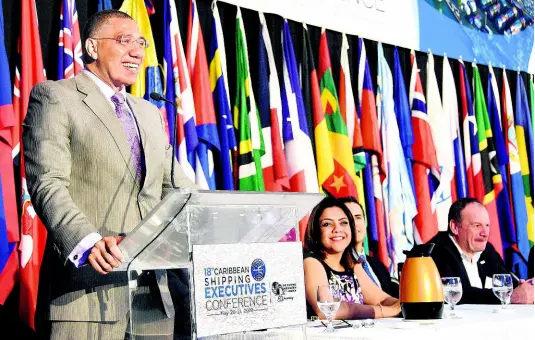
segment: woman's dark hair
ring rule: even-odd
[[[341,263],[346,270],[352,269],[356,263],[351,251],[356,247],[356,239],[354,231],[355,225],[353,217],[350,211],[342,201],[331,197],[326,197],[317,205],[313,209],[309,217],[304,242],[304,250],[307,252],[311,252],[317,255],[323,260],[325,257],[325,250],[324,246],[321,242],[321,232],[320,217],[325,209],[333,207],[337,207],[341,209],[347,217],[350,225],[351,237],[351,241],[342,254]]]

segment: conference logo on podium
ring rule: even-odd
[[[193,259],[195,311],[197,323],[197,333],[199,337],[217,334],[225,334],[240,331],[278,327],[299,324],[306,320],[305,300],[302,261],[302,249],[300,244],[290,242],[286,243],[193,245]]]
[[[261,281],[264,279],[266,272],[266,267],[264,262],[260,259],[256,259],[252,262],[251,269],[251,274],[255,281]]]
[[[269,288],[269,284],[263,281],[266,277],[266,264],[261,258],[257,258],[252,261],[250,266],[245,265],[217,267],[204,267],[204,296],[205,300],[204,304],[209,316],[246,314],[264,310],[270,306],[271,302]]]

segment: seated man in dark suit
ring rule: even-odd
[[[382,262],[376,258],[369,256],[364,253],[363,243],[366,236],[366,217],[361,205],[357,201],[354,197],[351,196],[338,199],[345,204],[351,212],[354,218],[355,226],[355,231],[357,243],[356,249],[353,250],[353,254],[355,258],[362,263],[363,268],[373,282],[385,292],[393,297],[398,298],[399,296],[399,283],[393,278],[391,278],[390,274]]]
[[[477,304],[500,304],[499,299],[492,293],[492,276],[496,274],[511,273],[506,268],[502,259],[488,241],[490,225],[489,215],[485,207],[477,200],[473,198],[462,198],[452,204],[448,214],[449,226],[448,231],[440,232],[428,242],[435,244],[432,256],[442,277],[460,277],[463,289],[463,293],[460,303]],[[520,280],[515,286],[510,301],[517,304],[532,304],[534,300],[534,289],[532,281],[527,282]]]

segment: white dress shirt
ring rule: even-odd
[[[484,288],[481,279],[479,275],[478,262],[482,252],[478,252],[473,255],[471,261],[468,256],[464,254],[464,253],[454,238],[450,235],[448,235],[458,250],[462,259],[463,264],[465,268],[469,278],[470,284],[473,287],[480,288]]]

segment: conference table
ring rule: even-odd
[[[502,311],[498,305],[460,305],[455,308],[456,318],[446,318],[437,320],[407,321],[401,318],[376,319],[372,328],[364,328],[360,320],[348,321],[352,326],[340,321],[335,322],[335,332],[330,333],[324,332],[325,328],[320,321],[310,321],[304,326],[298,326],[219,336],[213,338],[229,340],[239,339],[250,340],[278,339],[285,340],[303,340],[356,339],[356,340],[389,339],[395,340],[438,339],[456,340],[468,338],[477,339],[514,339],[531,338],[535,322],[533,305],[508,305],[506,311]],[[445,311],[449,312],[449,308],[445,305]]]

